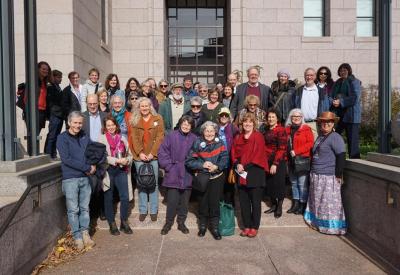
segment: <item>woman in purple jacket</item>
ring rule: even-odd
[[[194,122],[193,118],[187,115],[183,115],[178,122],[179,128],[170,133],[164,140],[159,149],[158,154],[159,166],[165,170],[166,174],[162,184],[167,190],[167,205],[166,222],[161,231],[161,235],[166,235],[170,230],[174,222],[175,217],[177,213],[178,230],[185,234],[189,234],[189,230],[185,225],[185,221],[187,217],[189,200],[191,194],[192,176],[186,169],[185,164],[185,159],[189,152],[192,145],[197,138],[195,134],[191,133],[191,130],[194,126]]]

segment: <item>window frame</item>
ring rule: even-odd
[[[358,16],[358,6],[357,4],[358,0],[356,2],[356,36],[359,37],[374,37],[378,36],[378,29],[379,29],[378,25],[379,5],[378,1],[376,0],[372,0],[372,16]],[[370,36],[360,36],[358,33],[358,29],[357,25],[359,21],[359,19],[372,19],[372,35]]]
[[[320,0],[322,4],[322,15],[320,16],[304,16],[304,5],[306,0],[304,0],[303,5],[303,37],[315,37],[313,38],[321,37],[325,37],[330,36],[330,0]],[[322,35],[320,36],[308,35],[304,33],[304,29],[305,23],[308,19],[319,19],[322,24]]]

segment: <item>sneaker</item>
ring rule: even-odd
[[[147,214],[139,214],[139,221],[142,222],[146,219]]]
[[[75,248],[79,251],[83,250],[84,248],[84,244],[82,239],[76,239],[74,240],[75,246]]]
[[[250,228],[247,236],[250,238],[252,238],[256,237],[256,236],[258,232],[257,230],[252,228],[251,230]]]
[[[249,228],[245,228],[245,229],[241,231],[240,236],[245,237],[247,237],[249,233],[250,229]]]
[[[159,215],[155,214],[150,214],[151,221],[155,222],[156,220],[157,222],[157,216]]]
[[[82,232],[83,242],[85,247],[94,247],[95,245],[95,243],[91,238],[88,231],[84,231]]]

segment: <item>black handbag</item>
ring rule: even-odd
[[[311,159],[308,157],[299,156],[295,156],[294,159],[294,169],[296,174],[304,173],[308,173],[310,171],[311,163]]]
[[[156,187],[156,181],[155,174],[153,168],[153,167],[150,163],[144,162],[139,168],[137,172],[137,186],[140,191],[150,192],[150,193],[154,191]]]
[[[196,176],[196,173],[193,178],[192,187],[194,189],[200,192],[205,192],[207,187],[208,182],[210,178],[210,174],[201,172],[198,172]]]

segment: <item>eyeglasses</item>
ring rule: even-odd
[[[130,100],[137,100],[139,98],[135,97],[131,97],[133,98],[130,98]]]
[[[199,90],[199,92],[208,92],[208,90],[206,89],[203,89]]]
[[[191,105],[191,108],[201,108],[201,105]]]
[[[293,115],[290,117],[295,118],[301,118],[303,116],[299,116]]]
[[[329,73],[325,72],[320,72],[319,75],[327,75]]]
[[[99,104],[97,103],[87,103],[88,106],[96,106]]]
[[[169,86],[167,85],[158,85],[162,88],[165,88]]]

